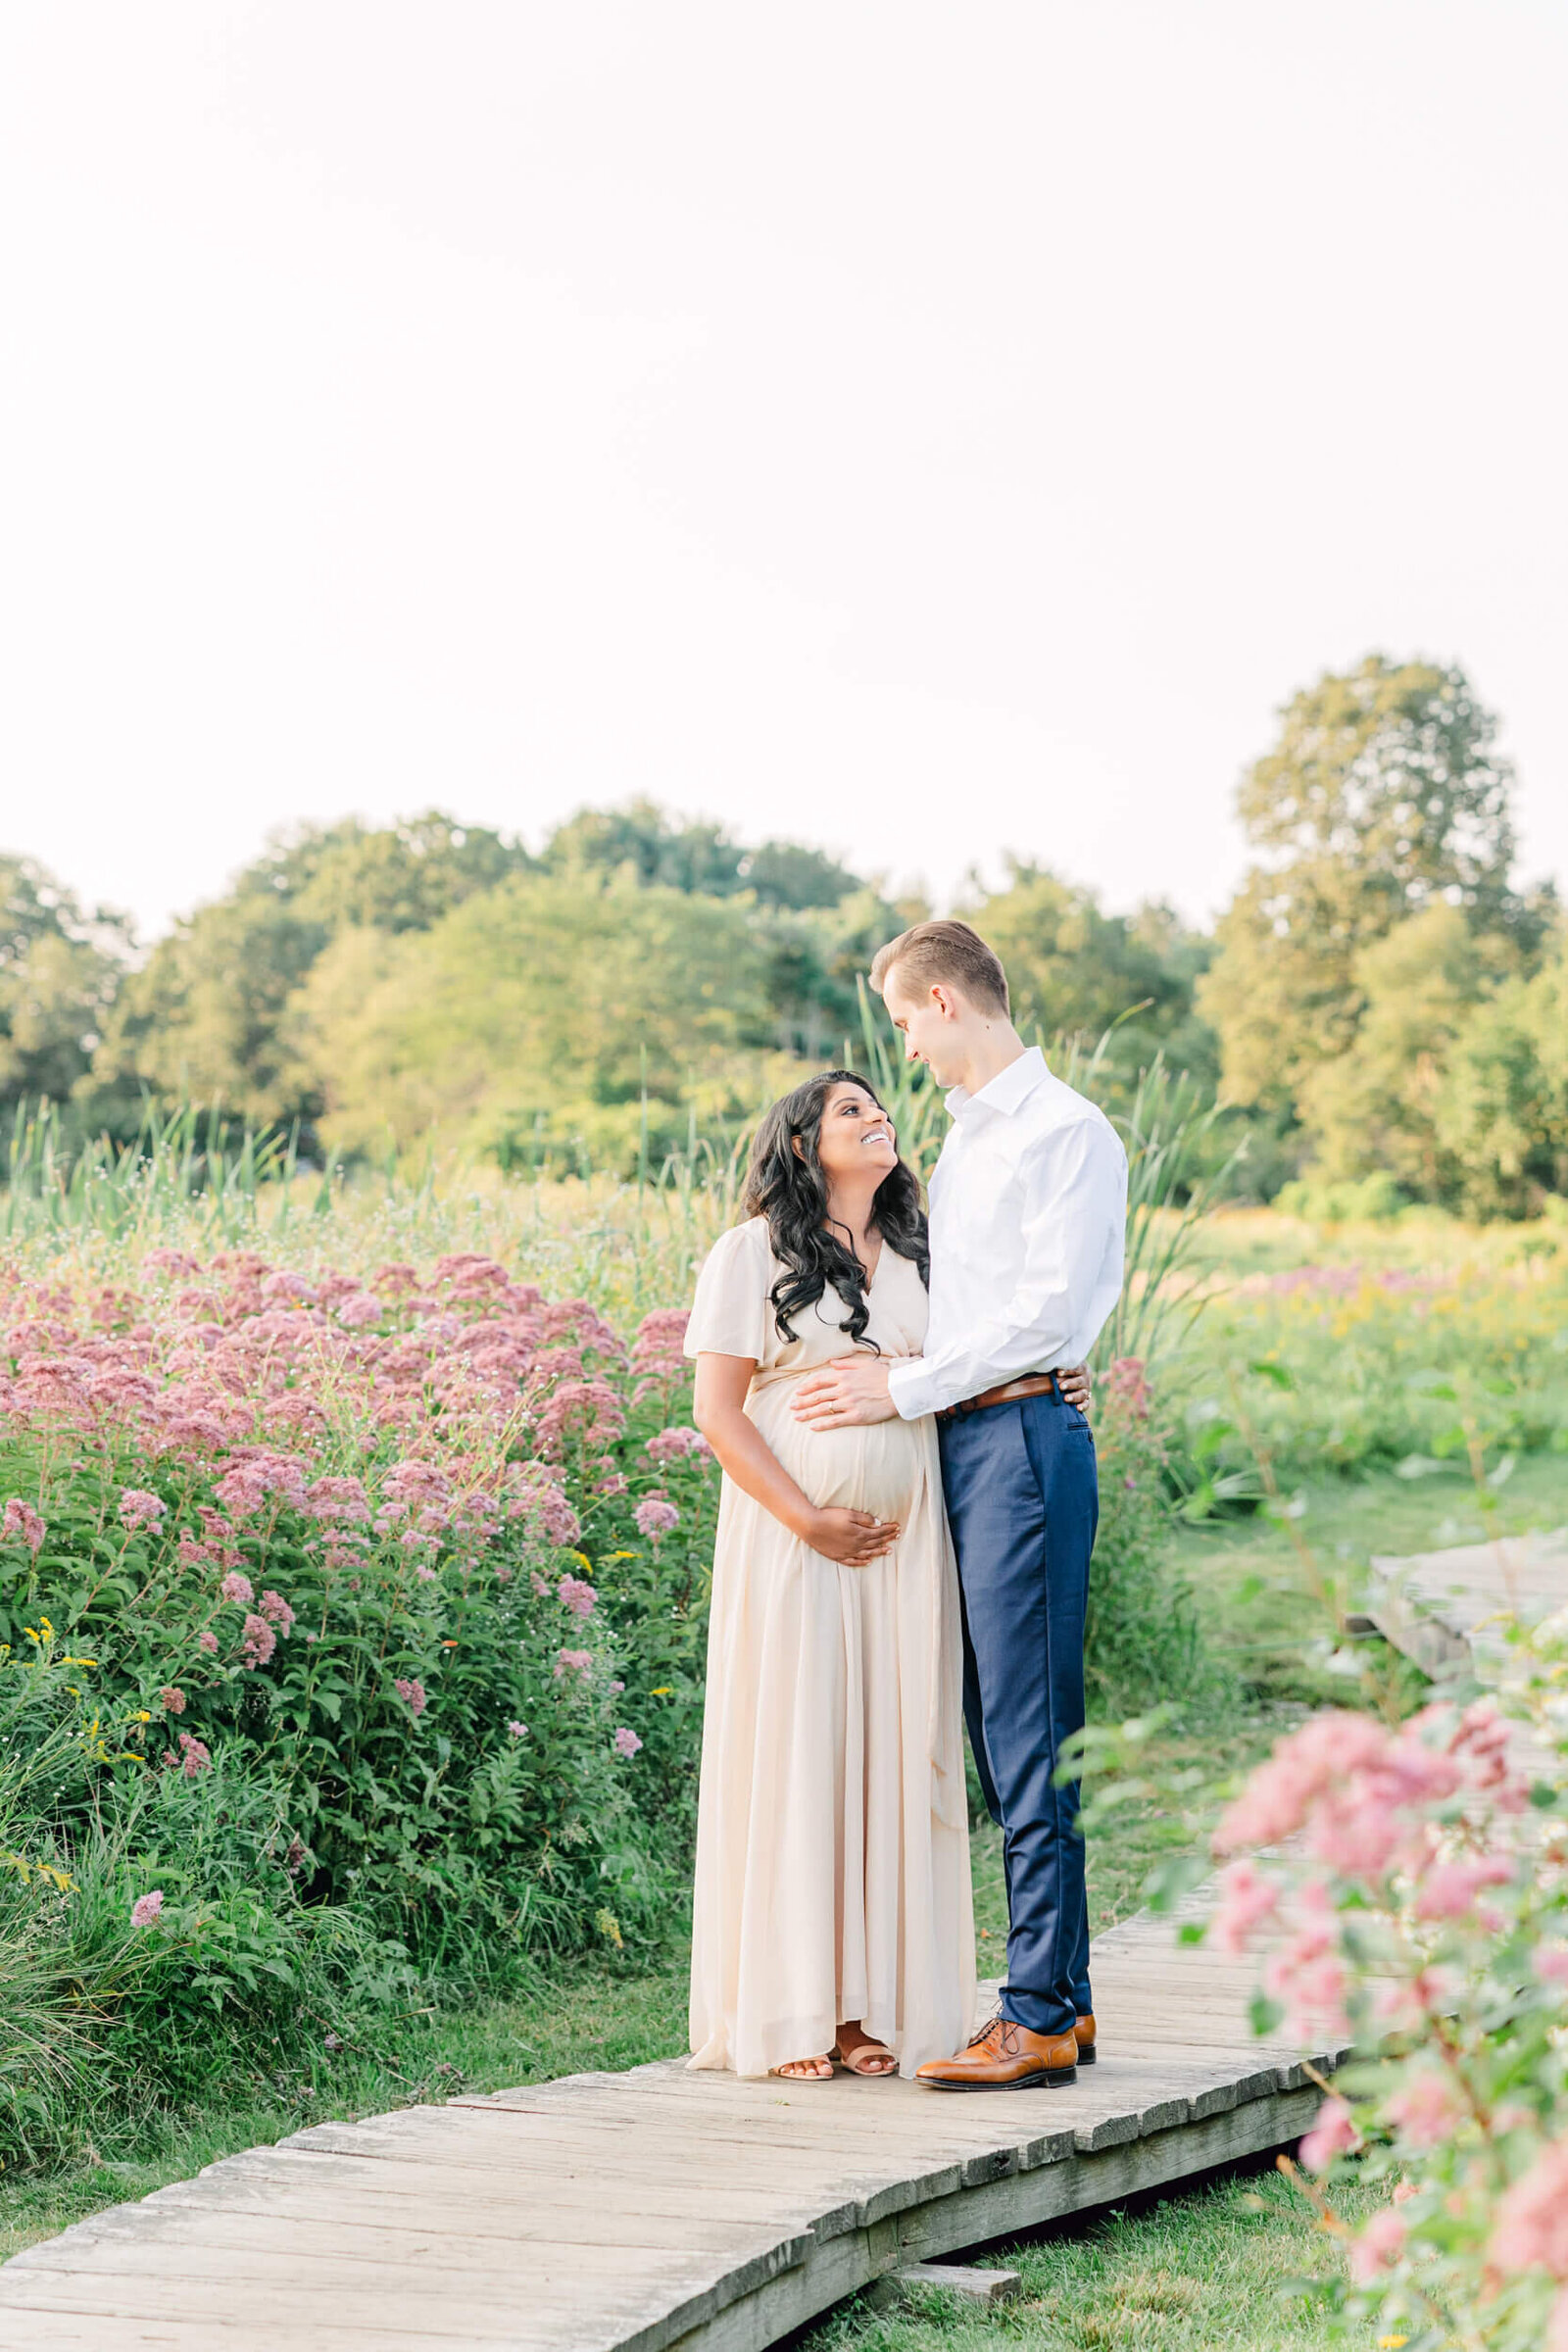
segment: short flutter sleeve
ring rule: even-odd
[[[760,1363],[765,1360],[769,1328],[770,1254],[766,1219],[757,1218],[720,1236],[700,1273],[683,1346],[689,1358],[706,1351],[749,1358]]]

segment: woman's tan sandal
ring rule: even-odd
[[[897,2060],[895,2054],[884,2045],[862,2033],[847,2053],[843,2047],[843,2036],[834,2046],[832,2056],[853,2073],[864,2079],[880,2079],[897,2075]],[[883,2059],[887,2064],[873,2063]]]

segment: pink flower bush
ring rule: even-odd
[[[130,1921],[134,1928],[149,1928],[157,1922],[163,1909],[165,1898],[162,1889],[155,1889],[135,1899],[130,1909]]]
[[[634,1516],[639,1533],[657,1543],[679,1524],[680,1514],[678,1507],[662,1494],[655,1494],[647,1496],[636,1506]]]
[[[0,1262],[0,1590],[24,1624],[51,1605],[73,1647],[101,1660],[86,1676],[124,1783],[143,1757],[173,1804],[210,1779],[221,1740],[226,1799],[259,1765],[312,1836],[312,1894],[354,1906],[406,1872],[411,1836],[422,1859],[444,1858],[473,1781],[505,1754],[527,1801],[490,1822],[485,1883],[521,1890],[553,1854],[565,1900],[602,1902],[595,1821],[613,1817],[639,1834],[665,1794],[648,1766],[626,1775],[642,1740],[615,1717],[646,1581],[671,1624],[704,1605],[700,1564],[716,1499],[711,1451],[682,1421],[684,1314],[647,1317],[628,1348],[589,1301],[550,1300],[479,1250],[352,1272],[237,1249],[153,1252],[112,1286],[92,1267],[34,1280],[14,1261]],[[442,1769],[442,1805],[425,1806],[429,1759],[405,1728],[427,1712],[441,1672],[461,1668],[462,1732]],[[663,1560],[633,1550],[651,1526]],[[607,1564],[617,1557],[641,1559],[629,1582]]]
[[[1299,2147],[1303,2170],[1323,2175],[1353,2153],[1364,2176],[1387,2182],[1393,2200],[1348,2240],[1353,2312],[1379,2315],[1383,2329],[1518,2351],[1568,2330],[1568,2082],[1556,2048],[1568,1984],[1568,1711],[1558,1694],[1568,1675],[1568,1609],[1529,1633],[1515,1628],[1508,1687],[1535,1724],[1534,1791],[1510,1744],[1510,1722],[1492,1696],[1461,1707],[1440,1699],[1401,1724],[1333,1709],[1284,1738],[1218,1823],[1216,1851],[1229,1857],[1207,1934],[1230,1954],[1262,1940],[1263,2025],[1279,2023],[1325,2063],[1355,2047],[1354,2096],[1331,2095]],[[1560,2288],[1548,2319],[1543,2274]],[[1332,2227],[1340,2230],[1324,2191],[1313,2191]]]

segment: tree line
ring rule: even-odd
[[[513,1166],[625,1166],[738,1123],[806,1065],[854,1053],[862,1015],[858,985],[879,941],[929,910],[806,845],[775,839],[750,844],[644,802],[576,814],[540,851],[436,810],[384,828],[350,820],[281,840],[141,956],[123,917],[87,906],[24,856],[0,856],[0,1113],[45,1096],[82,1130],[133,1135],[148,1105],[212,1101],[257,1126],[298,1127],[309,1150],[379,1156],[435,1132]],[[1510,773],[1495,750],[1496,727],[1459,669],[1370,657],[1351,672],[1324,676],[1285,707],[1276,743],[1243,777],[1239,807],[1257,858],[1211,936],[1194,931],[1160,903],[1118,915],[1045,866],[1014,858],[1000,890],[972,885],[962,907],[1006,960],[1020,1025],[1052,1040],[1114,1030],[1104,1065],[1112,1088],[1129,1087],[1156,1052],[1220,1093],[1249,1141],[1240,1182],[1263,1198],[1291,1180],[1359,1191],[1362,1204],[1428,1200],[1479,1214],[1522,1214],[1568,1186],[1568,980],[1564,928],[1552,890],[1515,888]]]

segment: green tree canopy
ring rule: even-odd
[[[1290,1112],[1312,1070],[1349,1050],[1364,1004],[1356,977],[1357,958],[1368,946],[1437,901],[1458,909],[1470,930],[1501,941],[1515,960],[1526,960],[1539,946],[1547,906],[1519,899],[1509,883],[1515,844],[1509,806],[1511,771],[1495,750],[1496,727],[1460,669],[1372,655],[1347,674],[1327,673],[1284,708],[1279,742],[1244,776],[1238,804],[1250,840],[1264,854],[1217,927],[1217,956],[1198,989],[1198,1006],[1220,1036],[1225,1089],[1235,1101]]]
[[[85,909],[75,897],[33,859],[0,854],[0,1105],[42,1095],[64,1100],[86,1071],[99,1042],[132,947],[129,925],[123,917],[104,908]]]
[[[569,872],[516,876],[466,901],[425,933],[344,931],[318,960],[291,1009],[290,1036],[325,1105],[321,1131],[337,1149],[384,1150],[389,1138],[406,1145],[434,1125],[511,1159],[580,1143],[596,1160],[635,1155],[647,1095],[656,1147],[685,1132],[688,1103],[712,1113],[734,1105],[736,1083],[749,1074],[751,1102],[770,1043],[765,956],[743,904],[636,882],[624,872],[593,878]]]
[[[1001,956],[1007,971],[1015,1022],[1026,1035],[1037,1027],[1049,1038],[1061,1034],[1094,1041],[1129,1013],[1117,1040],[1117,1064],[1135,1070],[1162,1045],[1175,1063],[1206,1077],[1214,1073],[1214,1040],[1194,1012],[1194,986],[1206,960],[1208,943],[1186,929],[1168,906],[1149,904],[1129,915],[1106,915],[1091,891],[1070,885],[1041,867],[1012,858],[1007,888],[973,903],[967,914]]]

